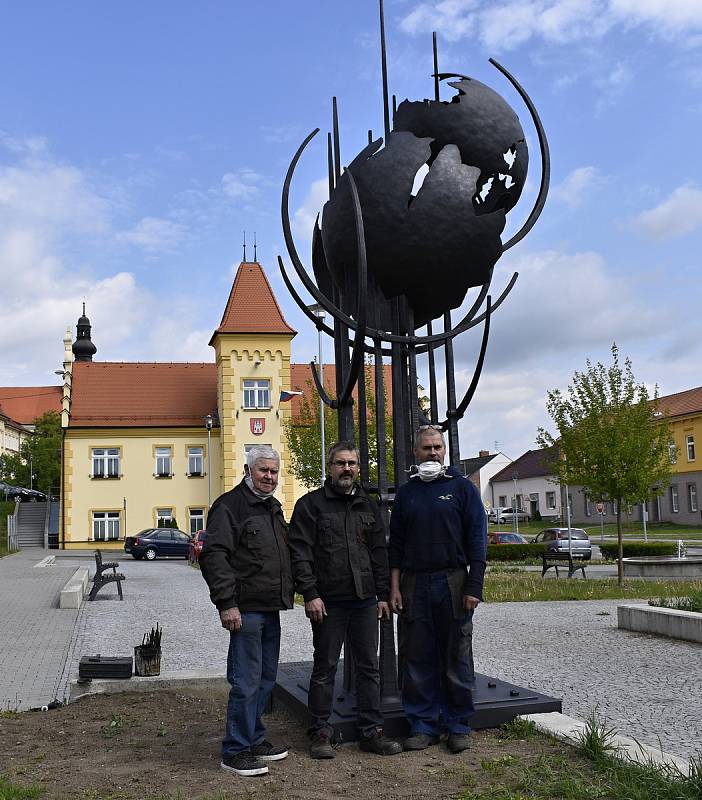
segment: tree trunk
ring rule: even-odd
[[[617,527],[618,549],[618,583],[620,587],[623,583],[623,537],[621,519],[621,498],[617,498]]]

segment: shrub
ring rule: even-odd
[[[543,544],[503,544],[499,545],[488,545],[487,552],[487,558],[488,562],[501,561],[539,560],[544,552],[544,548]]]
[[[624,542],[623,547],[623,557],[650,556],[665,556],[676,555],[678,547],[676,542]],[[603,558],[614,560],[618,559],[618,545],[615,541],[614,543],[603,543],[599,545]]]

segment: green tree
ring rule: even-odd
[[[562,484],[581,485],[593,499],[616,501],[619,562],[618,567],[619,584],[623,579],[623,548],[621,516],[624,505],[640,503],[664,491],[670,479],[669,426],[656,418],[658,394],[657,386],[651,398],[644,384],[635,382],[630,359],[626,358],[621,366],[617,345],[612,344],[613,363],[610,367],[598,362],[594,367],[588,359],[586,372],[575,372],[566,395],[557,389],[548,392],[547,409],[557,428],[556,437],[541,428],[536,442],[543,447],[558,445],[560,456],[553,467]]]
[[[307,382],[306,390],[301,399],[300,411],[295,420],[287,419],[284,423],[284,432],[290,457],[288,471],[309,490],[321,486],[321,452],[320,401],[311,377]],[[370,483],[377,482],[377,440],[376,409],[372,365],[365,365],[366,380],[367,434],[369,454]],[[327,448],[338,439],[338,425],[337,412],[325,406],[324,410],[325,430],[325,443]],[[387,472],[390,477],[393,473],[392,432],[392,419],[386,404],[385,429],[386,436]],[[358,405],[354,404],[354,416],[358,432]]]
[[[61,420],[58,412],[50,411],[35,419],[34,423],[35,429],[23,443],[19,453],[5,453],[0,458],[0,480],[26,488],[31,486],[46,493],[56,490],[60,483],[60,458],[62,438]],[[30,470],[34,477],[30,478]]]

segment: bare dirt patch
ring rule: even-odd
[[[384,758],[360,752],[356,744],[342,745],[334,761],[312,761],[307,754],[307,742],[302,725],[279,710],[268,717],[268,739],[289,745],[291,755],[283,761],[271,763],[268,776],[243,779],[220,770],[219,753],[226,699],[223,691],[165,691],[86,696],[76,703],[48,712],[25,713],[12,718],[0,718],[0,774],[17,786],[39,786],[45,790],[41,797],[50,800],[228,800],[232,798],[296,798],[300,800],[330,800],[334,798],[411,799],[415,798],[459,798],[468,786],[486,788],[494,777],[484,763],[511,757],[534,762],[542,756],[564,751],[562,746],[539,736],[523,740],[507,738],[498,730],[476,732],[471,749],[457,756],[448,753],[444,743],[422,751]]]

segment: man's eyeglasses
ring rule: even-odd
[[[442,426],[437,424],[426,424],[418,426],[418,431],[435,430],[440,432],[444,432]]]
[[[353,467],[357,466],[358,462],[355,460],[334,460],[333,463],[336,467],[342,468],[346,466]]]

